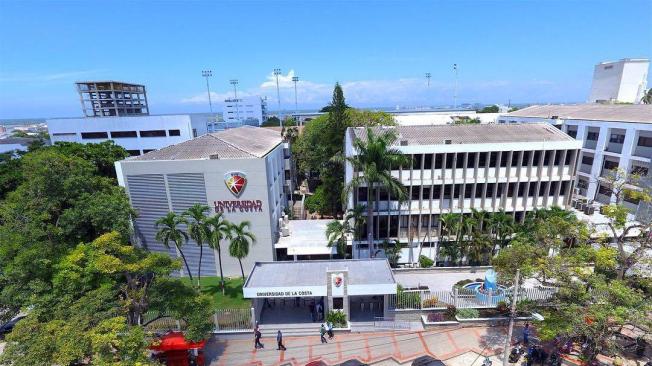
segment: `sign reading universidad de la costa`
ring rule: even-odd
[[[214,208],[215,212],[225,212],[229,213],[240,212],[262,212],[262,200],[220,200],[218,201],[214,201]],[[237,198],[244,192],[248,181],[245,173],[238,171],[232,171],[226,173],[224,176],[224,182],[228,190]]]

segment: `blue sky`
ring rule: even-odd
[[[239,78],[239,94],[267,95],[271,109],[276,109],[276,89],[271,77],[272,68],[281,67],[281,103],[289,109],[295,108],[291,76],[299,75],[299,108],[314,108],[328,103],[334,82],[342,82],[348,102],[354,106],[416,106],[453,104],[453,62],[459,65],[459,103],[581,102],[587,99],[594,63],[629,57],[652,57],[652,1],[378,1],[228,2],[204,1],[46,1],[0,1],[0,118],[75,116],[82,114],[73,84],[75,80],[108,79],[129,81],[146,84],[151,113],[200,112],[209,109],[201,69],[213,69],[212,88],[215,99],[222,99],[232,93],[228,79]],[[431,88],[426,88],[425,72],[432,73]]]

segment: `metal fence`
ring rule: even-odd
[[[396,320],[396,319],[380,317],[374,317],[374,328],[378,329],[399,330],[411,330],[411,322],[409,321]]]
[[[242,309],[219,309],[212,315],[210,320],[214,325],[214,331],[232,331],[253,330],[252,313],[252,309],[248,308]],[[186,322],[181,319],[177,319],[173,316],[169,314],[164,314],[153,312],[147,312],[143,318],[143,325],[146,330],[154,332],[163,332],[173,330],[185,330],[187,326]]]
[[[483,293],[470,289],[454,287],[451,291],[407,290],[401,290],[397,294],[388,296],[388,305],[390,310],[427,310],[444,309],[451,305],[457,308],[494,308],[501,302],[510,302],[513,295],[513,289],[506,289],[502,291],[494,293]],[[550,287],[536,287],[534,288],[523,288],[519,289],[518,300],[544,301],[550,299],[558,290]]]

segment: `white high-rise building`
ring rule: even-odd
[[[632,103],[639,104],[646,90],[648,72],[650,63],[649,59],[622,59],[618,61],[601,62],[595,66],[590,95],[588,103]]]
[[[250,97],[230,98],[225,100],[223,104],[223,116],[224,122],[229,123],[240,121],[247,125],[260,126],[263,122],[267,120],[267,104],[266,99],[259,96],[248,96]]]

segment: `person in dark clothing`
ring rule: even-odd
[[[326,331],[324,324],[321,324],[320,330],[321,344],[328,343],[325,337]]]
[[[281,350],[285,351],[286,349],[286,348],[283,344],[282,332],[279,330],[278,329],[277,336],[277,346],[278,344],[277,350]]]
[[[529,343],[529,333],[530,335],[529,323],[526,323],[523,329],[523,342],[526,347]]]
[[[264,346],[260,341],[260,337],[261,339],[262,335],[259,329],[258,325],[256,325],[256,327],[254,331],[255,341],[255,349],[262,348],[264,348]]]

